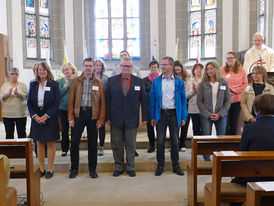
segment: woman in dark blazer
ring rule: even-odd
[[[32,119],[31,124],[30,137],[35,141],[37,141],[38,151],[38,155],[40,166],[40,175],[41,177],[45,175],[48,179],[52,177],[54,172],[53,170],[53,166],[55,155],[55,140],[59,139],[58,111],[59,106],[60,102],[60,96],[59,85],[54,79],[49,66],[46,62],[41,62],[37,68],[35,81],[30,84],[29,94],[27,103],[31,119]],[[47,173],[44,166],[45,154],[45,144],[47,145],[48,153],[48,164]]]

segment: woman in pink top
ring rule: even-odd
[[[237,59],[236,54],[235,52],[228,52],[226,56],[226,65],[220,69],[223,75],[223,77],[227,82],[229,87],[231,98],[231,106],[229,110],[228,111],[227,122],[226,135],[235,135],[237,130],[237,127],[238,119],[241,109],[240,102],[242,93],[247,84],[248,83],[247,78],[245,71],[240,63]]]

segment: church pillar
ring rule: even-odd
[[[174,0],[168,0],[170,1],[166,1],[166,56],[168,56],[175,57],[176,51],[175,52],[176,42],[176,9],[175,4],[176,6],[176,1]]]
[[[250,44],[250,1],[248,0],[240,0],[242,1],[238,1],[239,7],[239,37],[238,35],[239,41],[238,40],[239,44],[238,50],[240,51],[244,50],[249,49],[251,45]],[[251,35],[253,35],[252,33]]]
[[[233,11],[233,1],[223,1],[223,17],[224,17],[222,21],[223,35],[223,40],[222,45],[223,43],[223,49],[222,53],[223,59],[220,59],[220,63],[221,61],[223,66],[225,63],[226,52],[232,51],[232,47],[233,27],[232,23],[233,21],[233,15],[232,17]]]
[[[73,13],[73,0],[66,0],[65,2],[64,0],[65,8],[65,38],[67,53],[69,61],[69,62],[74,64],[74,33],[73,26],[74,28]]]
[[[8,34],[7,29],[7,13],[6,0],[0,0],[0,6],[1,4],[0,11],[0,33],[6,35]]]
[[[158,5],[158,0],[150,0],[150,43],[151,53],[151,57],[154,56],[155,58],[155,59],[159,60],[159,33],[158,10],[159,12]]]

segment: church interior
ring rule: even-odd
[[[156,59],[162,67],[162,58],[168,56],[182,63],[187,72],[191,75],[193,66],[198,63],[205,65],[209,62],[215,62],[220,68],[226,65],[228,52],[235,52],[239,61],[243,65],[246,52],[254,46],[254,33],[260,33],[263,38],[263,45],[270,49],[274,48],[274,1],[268,0],[105,0],[0,0],[0,86],[9,81],[10,68],[18,68],[18,81],[27,85],[28,89],[34,79],[33,66],[42,62],[47,62],[55,80],[62,79],[62,64],[73,63],[79,76],[84,72],[83,62],[84,58],[103,59],[105,66],[105,74],[110,77],[114,68],[120,67],[120,52],[126,50],[131,58],[133,66],[139,68],[141,78],[147,77],[150,72],[149,62]],[[30,155],[26,153],[28,147],[21,142],[15,131],[15,143],[9,143],[14,149],[5,147],[6,133],[1,109],[0,116],[0,205],[59,206],[85,206],[89,205],[100,206],[165,206],[228,205],[232,202],[246,202],[249,197],[245,197],[252,185],[248,183],[247,190],[237,187],[232,189],[228,186],[221,187],[216,181],[228,183],[238,174],[244,174],[244,167],[253,169],[262,175],[269,177],[274,170],[273,166],[269,166],[269,170],[260,168],[261,161],[274,161],[274,153],[255,154],[257,159],[237,159],[241,154],[237,152],[244,124],[241,116],[237,122],[237,130],[233,136],[225,136],[221,139],[217,138],[218,131],[213,127],[212,136],[206,136],[203,142],[198,137],[193,139],[193,121],[189,123],[184,149],[179,151],[179,164],[185,175],[180,176],[173,173],[170,131],[167,131],[167,140],[165,146],[165,169],[161,176],[154,176],[157,165],[157,151],[148,153],[149,143],[146,127],[141,121],[137,130],[135,164],[136,177],[132,178],[125,174],[113,178],[114,164],[111,142],[111,128],[106,123],[106,134],[103,155],[97,156],[97,180],[89,177],[87,129],[83,132],[80,144],[79,174],[75,179],[68,178],[71,164],[70,150],[63,157],[61,139],[55,142],[56,152],[53,166],[54,174],[53,178],[40,178],[36,167],[39,163],[39,159],[31,149]],[[274,85],[274,53],[273,55],[273,66],[266,69],[270,84]],[[258,204],[246,203],[242,205],[273,205],[274,195],[274,188],[272,183],[272,190],[267,194],[272,203]],[[259,55],[252,62],[265,66],[271,61]],[[29,135],[33,117],[28,114],[26,124],[26,134]],[[25,165],[20,174],[12,174],[13,169],[22,164]],[[243,66],[246,74],[252,73],[253,66]],[[221,165],[228,168],[229,163],[231,168],[221,171],[212,167]],[[211,162],[205,162],[202,155],[211,155]],[[1,154],[6,154],[9,159],[9,168],[4,162],[5,158]],[[242,167],[232,157],[244,162]],[[4,176],[3,170],[8,170],[8,177]],[[222,158],[227,155],[227,164]],[[212,188],[205,183],[212,183]],[[46,156],[46,168],[48,163]],[[229,195],[233,196],[230,200]]]

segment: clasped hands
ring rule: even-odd
[[[214,114],[211,114],[209,118],[211,119],[209,120],[216,121],[220,118],[220,115],[217,113],[212,113]]]
[[[44,115],[40,117],[37,115],[35,115],[34,119],[35,119],[37,123],[41,125],[46,123],[46,121],[48,118],[48,117],[45,113]]]

